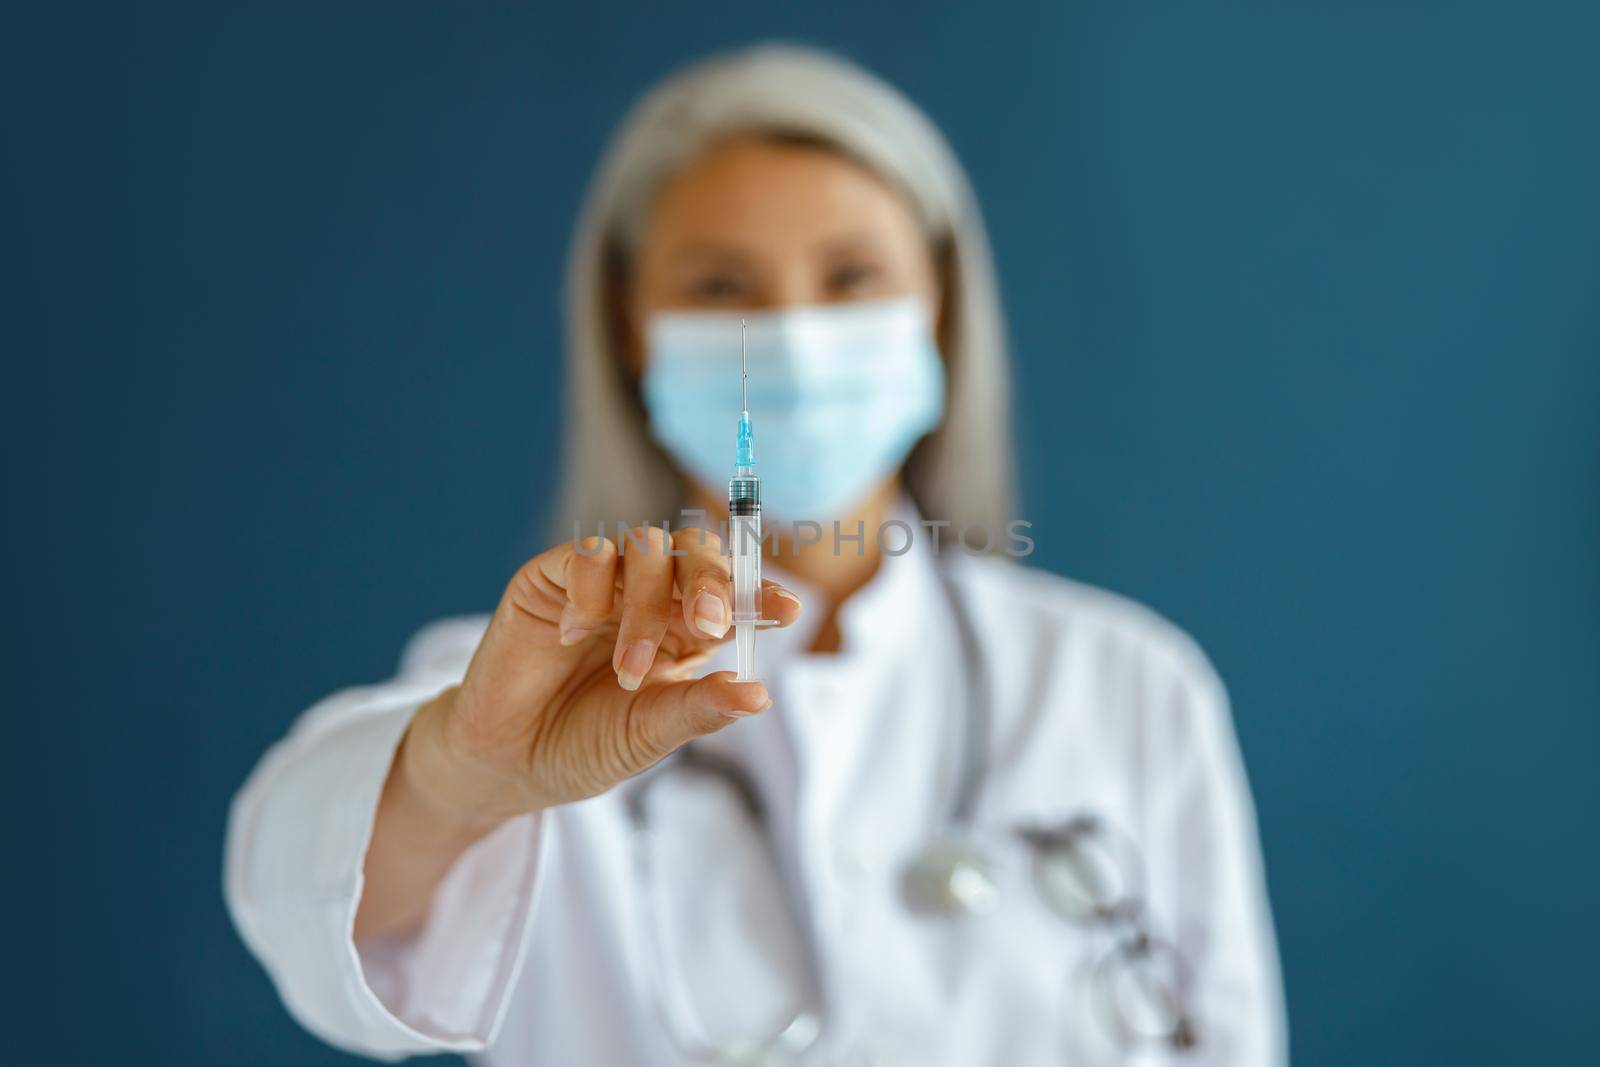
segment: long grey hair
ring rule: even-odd
[[[939,266],[943,290],[939,344],[949,377],[945,420],[909,456],[902,477],[913,500],[925,517],[1000,531],[1014,514],[1014,464],[1009,428],[1009,360],[991,253],[978,206],[960,163],[931,121],[901,93],[860,67],[822,51],[793,45],[762,45],[701,61],[669,77],[641,100],[619,128],[591,182],[570,253],[566,298],[568,368],[562,494],[556,517],[556,540],[572,539],[575,521],[591,532],[597,523],[675,520],[687,496],[679,474],[649,435],[646,415],[628,364],[621,314],[632,263],[657,189],[711,144],[734,135],[767,135],[827,145],[869,168],[905,194],[922,223]]]

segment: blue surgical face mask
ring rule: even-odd
[[[762,479],[763,509],[782,519],[824,522],[839,518],[896,473],[917,441],[937,426],[943,415],[945,380],[926,304],[917,297],[759,312],[688,311],[658,313],[649,319],[647,363],[642,387],[653,436],[686,472],[707,488],[720,488],[733,474],[740,405],[741,319],[748,324],[748,400],[753,429],[755,469]]]

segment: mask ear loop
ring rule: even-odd
[[[602,274],[604,347],[613,358],[609,360],[611,369],[622,392],[632,397],[641,416],[646,412],[641,388],[644,350],[644,332],[629,310],[633,289],[633,257],[616,237],[604,241],[600,270]]]
[[[632,257],[619,237],[612,235],[604,239],[601,253],[602,347],[608,358],[604,373],[610,373],[618,395],[631,407],[627,429],[671,471],[679,486],[677,506],[680,514],[689,508],[689,477],[648,431],[649,417],[643,386],[644,335],[627,309],[633,283]]]
[[[950,364],[957,346],[951,344],[949,333],[960,311],[952,307],[949,294],[957,291],[954,285],[956,248],[955,242],[947,232],[929,236],[930,256],[934,259],[938,290],[935,303],[929,309],[932,338],[944,379],[945,412],[938,425],[915,444],[902,464],[901,481],[908,495],[919,511],[925,515],[935,513],[930,495],[922,489],[928,478],[923,472],[930,462],[928,457],[939,448],[955,392],[955,368]]]
[[[945,362],[948,368],[946,352],[954,349],[949,343],[948,331],[954,320],[954,312],[950,309],[949,294],[956,291],[954,286],[956,247],[954,242],[947,233],[930,240],[930,254],[935,264],[935,274],[938,287],[935,306],[930,308],[932,329],[937,350],[941,353],[941,362]]]

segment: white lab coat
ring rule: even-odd
[[[924,538],[906,555],[892,558],[841,610],[842,653],[806,654],[814,618],[760,636],[759,653],[776,707],[701,742],[749,770],[769,811],[770,839],[756,832],[715,781],[679,774],[651,794],[654,879],[638,883],[623,786],[599,797],[511,821],[467,852],[441,885],[424,930],[405,943],[355,944],[351,937],[373,811],[394,749],[416,707],[462,675],[486,620],[444,620],[414,637],[393,681],[337,693],[310,710],[264,758],[235,800],[229,826],[225,892],[234,921],[298,1020],[335,1046],[384,1058],[454,1049],[493,1065],[685,1064],[657,1010],[664,995],[710,1038],[725,1043],[766,1034],[818,982],[826,1025],[807,1063],[1007,1065],[1170,1061],[1158,1053],[1120,1059],[1089,1004],[1087,973],[1108,947],[1107,934],[1065,923],[1043,904],[1015,828],[1093,812],[1128,832],[1144,854],[1150,926],[1189,958],[1202,1045],[1179,1062],[1249,1067],[1286,1061],[1281,990],[1253,815],[1222,686],[1198,648],[1174,627],[1135,603],[1010,562],[944,553],[936,563]],[[960,761],[966,661],[937,568],[948,565],[980,635],[994,721],[975,827],[996,865],[1001,905],[989,915],[954,919],[911,914],[901,896],[903,865],[944,828]],[[650,965],[652,937],[667,946],[663,964]]]

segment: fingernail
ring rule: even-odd
[[[622,688],[631,691],[637,690],[650,667],[653,656],[653,649],[650,641],[638,640],[629,645],[623,655],[617,670],[618,681]]]
[[[726,605],[721,598],[710,592],[701,592],[694,602],[694,615],[697,628],[714,638],[721,638],[726,634],[728,626]]]
[[[562,646],[571,646],[585,639],[592,631],[592,627],[579,624],[574,620],[572,609],[569,607],[564,609],[559,624],[559,641]]]
[[[768,710],[773,706],[773,702],[770,698],[763,705],[755,709],[750,710],[740,709],[732,709],[729,714],[739,717],[748,717],[756,715]]]
[[[773,586],[769,591],[773,594],[803,607],[804,606],[796,594],[784,588]]]

